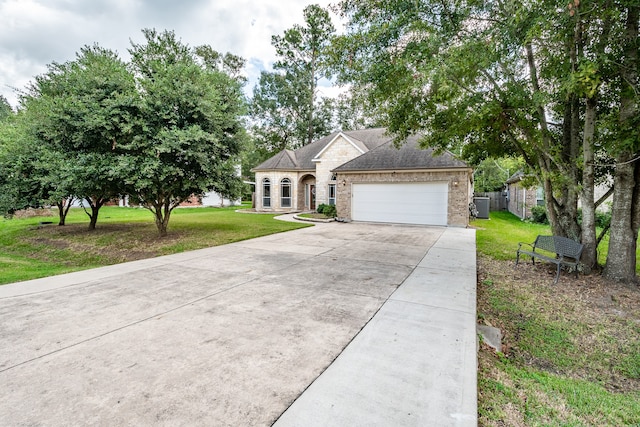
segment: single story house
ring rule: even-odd
[[[507,210],[522,219],[528,219],[532,217],[532,208],[535,206],[545,206],[544,195],[544,189],[539,185],[529,187],[525,187],[522,182],[526,175],[522,171],[518,171],[507,180],[505,184],[506,189],[505,194],[507,201]],[[595,200],[599,199],[607,194],[611,187],[610,183],[602,183],[595,186],[594,193]],[[606,211],[610,209],[610,204],[604,203],[597,209],[601,211]],[[580,198],[578,201],[578,207],[582,207]],[[610,201],[613,197],[609,196],[606,200]]]
[[[398,149],[384,128],[355,131],[338,131],[295,150],[283,150],[253,169],[256,185],[256,210],[263,212],[296,212],[313,210],[320,204],[336,205],[337,217],[345,220],[467,227],[469,219],[469,205],[472,195],[472,169],[447,151],[436,155],[433,149],[420,149],[418,136],[409,137]]]
[[[533,206],[544,206],[544,192],[542,186],[525,187],[522,182],[526,175],[522,171],[518,171],[509,178],[505,184],[506,189],[507,207],[508,211],[522,219],[526,219],[531,218]]]

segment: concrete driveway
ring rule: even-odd
[[[420,322],[401,316],[395,325],[403,330],[425,329],[424,324],[441,325],[430,328],[436,344],[421,334],[405,334],[407,340],[448,348],[430,375],[429,385],[421,379],[426,373],[408,372],[393,375],[398,386],[407,381],[401,375],[419,379],[417,386],[442,396],[438,378],[445,374],[443,385],[461,393],[448,396],[454,406],[437,415],[422,403],[422,414],[381,415],[379,426],[395,418],[395,425],[424,425],[424,420],[448,419],[450,426],[475,424],[475,240],[472,230],[385,225],[332,223],[227,245],[20,283],[0,286],[0,425],[136,425],[233,426],[270,425],[280,418],[281,425],[309,425],[307,416],[323,425],[358,424],[358,410],[372,412],[355,400],[351,401],[362,408],[342,408],[350,417],[335,413],[323,422],[321,417],[331,411],[319,404],[333,393],[332,383],[378,358],[358,359],[358,354],[376,352],[371,343],[390,316],[412,312],[398,303],[414,305]],[[404,412],[402,388],[385,389],[380,394],[394,393],[388,400],[389,405]],[[460,371],[460,363],[473,368],[473,377],[449,378],[447,367]],[[434,359],[422,350],[414,351],[405,345],[399,351],[411,358]],[[383,363],[405,365],[394,352],[379,357],[397,359]],[[471,250],[473,254],[473,279],[468,274]],[[392,342],[380,342],[377,347],[394,347]],[[375,388],[368,379],[360,387]],[[422,392],[418,402],[430,397]],[[457,286],[457,272],[464,278]],[[431,304],[436,311],[423,309]]]

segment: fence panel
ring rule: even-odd
[[[503,193],[498,191],[499,192],[478,192],[474,193],[474,196],[479,197],[489,197],[490,201],[490,211],[497,211],[506,210],[507,208],[506,198],[504,197]]]

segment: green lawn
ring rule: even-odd
[[[66,227],[57,226],[57,217],[37,217],[22,219],[0,219],[0,284],[9,283],[134,260],[224,244],[312,225],[287,222],[272,219],[276,215],[236,213],[237,207],[221,208],[179,208],[173,211],[169,225],[169,234],[164,238],[159,238],[151,213],[144,209],[136,208],[102,207],[95,231],[88,231],[88,218],[81,208],[73,208],[68,215]],[[51,220],[54,224],[40,225]]]
[[[525,242],[532,243],[535,239],[537,235],[548,235],[552,234],[549,226],[547,225],[522,221],[516,216],[508,212],[491,212],[489,220],[477,219],[470,224],[478,229],[477,238],[478,251],[495,259],[504,260],[510,260],[514,259],[519,242]],[[608,249],[609,240],[607,235],[602,241],[598,248],[598,255],[599,263],[604,266]],[[638,246],[636,256],[640,261],[640,246]],[[640,275],[640,264],[636,264],[636,270]]]
[[[532,242],[538,234],[551,234],[548,226],[523,222],[509,213],[493,212],[488,220],[476,220],[471,223],[477,230],[478,264],[478,322],[499,327],[503,334],[503,353],[497,353],[484,346],[479,353],[478,400],[479,426],[518,425],[541,426],[640,426],[640,292],[637,286],[631,287],[608,282],[597,276],[581,276],[577,280],[564,272],[558,285],[552,285],[552,277],[544,266],[532,267],[529,262],[514,269],[515,253],[519,241]],[[599,251],[606,254],[606,246]]]

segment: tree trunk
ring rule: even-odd
[[[59,221],[58,225],[63,227],[66,223],[66,217],[72,204],[74,200],[74,197],[64,198],[55,202],[58,209],[59,215]]]
[[[82,206],[85,212],[90,219],[88,230],[95,230],[98,217],[99,211],[101,207],[108,199],[106,199],[101,196],[96,196],[94,197],[85,197],[85,201],[89,204],[91,209],[91,213],[90,214],[84,206]]]
[[[171,202],[167,200],[160,203],[154,204],[152,212],[154,213],[155,221],[156,226],[160,237],[163,237],[167,235],[168,224],[172,210]]]
[[[619,158],[614,179],[614,191],[609,246],[604,275],[608,278],[623,282],[632,282],[635,278],[637,229],[633,230],[632,213],[634,212],[635,168],[633,163],[625,163]]]
[[[584,246],[581,260],[584,267],[584,273],[588,275],[597,264],[597,243],[595,219],[595,181],[593,140],[595,132],[596,110],[596,100],[592,98],[588,98],[586,104],[583,138],[583,156],[584,160],[582,182],[582,237],[581,242]]]
[[[627,9],[624,49],[624,62],[620,68],[622,84],[619,118],[621,133],[620,138],[635,139],[635,145],[633,150],[623,150],[621,155],[616,156],[616,168],[614,176],[614,194],[608,255],[604,275],[610,279],[630,283],[636,279],[636,248],[639,224],[640,184],[638,180],[640,176],[638,161],[638,137],[637,132],[632,123],[637,113],[637,107],[635,91],[638,81],[638,21],[640,17],[640,5],[630,5]]]
[[[576,181],[577,177],[575,161],[575,156],[578,151],[574,120],[577,101],[575,97],[569,97],[565,103],[565,109],[563,131],[562,157],[554,159],[550,158],[554,144],[548,126],[545,109],[541,104],[535,109],[540,128],[542,144],[540,148],[541,155],[538,161],[538,165],[542,179],[548,215],[553,234],[579,241],[580,227],[577,222],[577,204],[578,196],[577,185],[570,182],[561,183],[561,188],[554,188],[553,183],[550,177],[557,173],[567,177],[571,180]],[[534,93],[540,93],[537,69],[532,43],[525,43],[525,48],[531,83]],[[559,200],[556,194],[560,194]]]
[[[91,207],[91,213],[90,217],[89,230],[95,230],[98,217],[99,211],[101,205],[96,204],[92,204]]]

